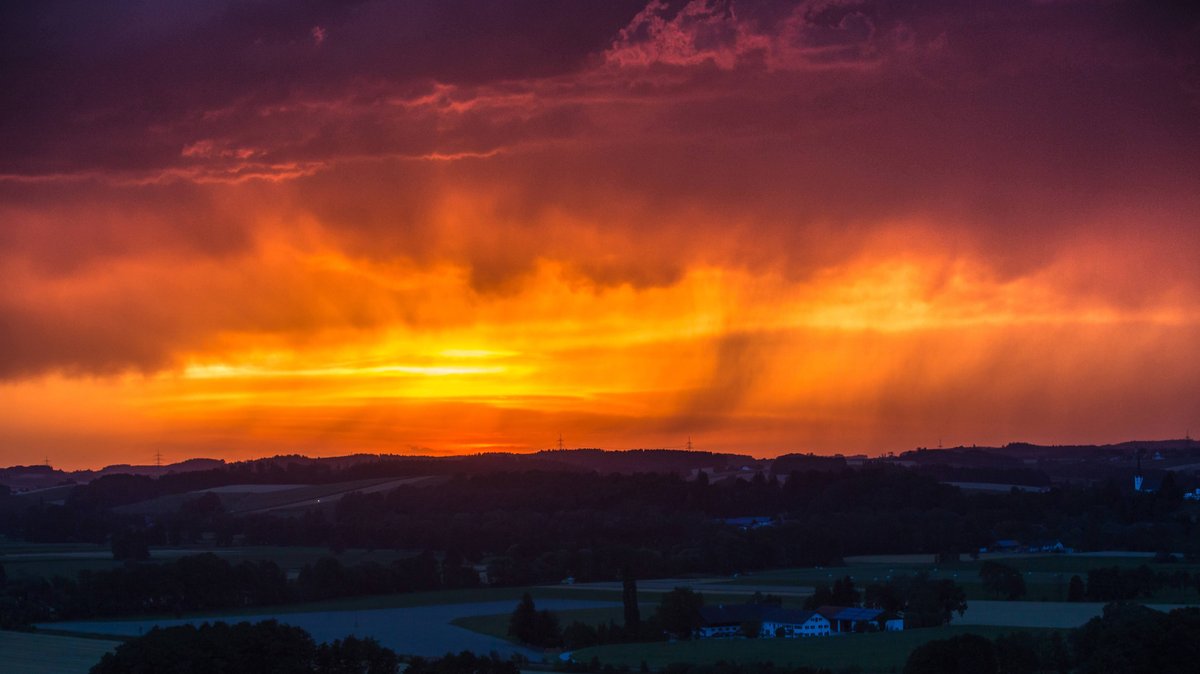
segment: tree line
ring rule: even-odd
[[[241,541],[249,544],[432,550],[478,563],[487,560],[489,582],[504,586],[558,581],[569,576],[581,581],[614,580],[628,566],[639,577],[665,577],[687,573],[735,573],[771,567],[837,565],[844,555],[892,553],[966,554],[1003,537],[1030,540],[1056,539],[1079,549],[1175,550],[1200,555],[1193,509],[1169,481],[1155,494],[1132,493],[1113,484],[1061,487],[1042,493],[971,494],[899,466],[793,471],[785,479],[756,473],[753,479],[710,482],[704,472],[689,480],[674,474],[605,475],[576,471],[482,472],[447,476],[436,488],[408,484],[386,492],[347,495],[334,504],[317,505],[298,514],[233,515],[224,511],[219,497],[209,492],[186,501],[175,511],[148,518],[124,515],[113,509],[143,495],[219,481],[219,471],[159,477],[107,476],[75,489],[63,505],[44,504],[13,496],[0,496],[0,533],[32,541],[111,543],[117,557],[133,559],[144,556],[149,547],[215,540],[218,545]],[[745,528],[723,520],[746,516],[769,517],[772,526]],[[390,467],[400,472],[421,464],[400,461]],[[292,476],[280,469],[273,479]]]
[[[703,624],[702,611],[704,600],[703,594],[686,587],[679,587],[663,594],[654,613],[645,620],[641,619],[635,581],[628,574],[624,577],[623,600],[624,623],[619,625],[611,621],[607,624],[591,625],[576,620],[563,628],[557,615],[547,610],[538,610],[530,594],[525,593],[509,618],[508,636],[521,643],[542,648],[564,648],[568,650],[615,643],[662,641],[670,639],[690,640]],[[865,593],[859,593],[848,576],[835,582],[836,589],[818,588],[818,594],[804,606],[812,611],[826,600],[840,606],[878,608],[887,613],[904,615],[906,629],[946,625],[956,613],[961,616],[967,608],[963,588],[949,580],[932,580],[922,573],[911,576],[899,576],[884,583],[868,585]],[[783,602],[777,597],[755,593],[749,603],[779,606]],[[761,625],[744,627],[744,637],[757,638]]]
[[[1200,608],[1181,608],[1164,613],[1131,603],[1112,603],[1104,607],[1102,615],[1063,635],[1061,631],[1031,633],[1019,631],[992,639],[972,634],[928,642],[911,652],[904,668],[904,674],[1034,674],[1040,672],[1078,672],[1084,674],[1187,674],[1195,671],[1200,653]]]
[[[475,587],[479,585],[479,574],[451,554],[440,559],[426,552],[386,564],[368,562],[346,566],[334,557],[324,557],[302,568],[296,580],[288,580],[279,565],[267,560],[231,562],[212,553],[185,556],[172,561],[132,563],[104,571],[83,570],[73,579],[57,576],[51,579],[6,579],[0,566],[0,627],[11,628],[51,620],[146,614],[181,614],[187,612],[285,604],[342,597]]]
[[[247,622],[231,625],[221,622],[152,629],[145,635],[124,642],[90,669],[91,674],[126,674],[132,672],[154,672],[158,674],[182,674],[196,672],[220,672],[230,674],[396,674],[400,663],[398,656],[372,639],[361,639],[351,636],[328,643],[317,644],[305,630],[270,620],[252,624]]]

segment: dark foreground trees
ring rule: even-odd
[[[513,662],[499,659],[496,655],[482,656],[465,651],[456,655],[448,654],[441,658],[429,659],[417,657],[411,659],[404,674],[519,674],[520,670]]]
[[[656,613],[656,620],[662,630],[680,639],[690,639],[693,633],[701,624],[701,609],[704,603],[702,595],[684,587],[678,587],[663,595]]]
[[[220,672],[224,674],[395,674],[399,663],[395,653],[371,639],[360,639],[350,636],[332,643],[317,645],[306,631],[271,620],[253,624],[244,622],[233,625],[220,622],[195,627],[190,625],[151,630],[145,635],[122,644],[91,669],[91,674],[190,674],[196,672]]]
[[[998,671],[998,666],[995,646],[989,639],[973,634],[967,634],[947,639],[931,641],[915,649],[909,657],[904,669],[904,674],[993,674]]]
[[[1163,674],[1195,672],[1200,659],[1200,608],[1177,609],[1165,614],[1139,605],[1118,603],[1106,605],[1102,617],[1091,620],[1074,634],[1075,653],[1078,671],[1087,674],[1131,673]]]
[[[1018,599],[1026,593],[1026,585],[1020,571],[1011,566],[1002,563],[989,560],[982,563],[979,572],[980,579],[985,589],[994,596],[1001,597],[1011,600]]]
[[[834,581],[832,587],[825,584],[816,585],[814,592],[804,603],[804,608],[808,610],[814,610],[824,605],[843,606],[859,606],[861,598],[860,593],[856,588],[853,579],[849,576],[845,576]]]
[[[562,645],[563,639],[557,617],[548,610],[537,611],[530,593],[525,593],[510,617],[508,635],[523,643],[544,648],[556,647]]]
[[[973,674],[1035,674],[1045,672],[1073,672],[1081,674],[1188,674],[1197,671],[1196,663],[1200,661],[1200,608],[1183,608],[1164,613],[1136,604],[1114,603],[1106,606],[1102,615],[1063,636],[1063,632],[1016,632],[1000,636],[993,641],[971,634],[929,642],[912,651],[904,670],[905,674],[969,672]]]
[[[926,573],[919,573],[912,576],[898,576],[886,583],[868,585],[864,594],[864,604],[884,611],[904,613],[905,629],[937,626],[949,623],[955,613],[961,616],[967,608],[964,589],[949,579],[931,579]]]

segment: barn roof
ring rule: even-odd
[[[817,612],[753,604],[734,604],[730,605],[706,606],[701,608],[701,616],[706,626],[738,624],[758,622],[771,622],[791,624],[803,624],[812,618]]]
[[[870,608],[842,607],[838,606],[822,606],[817,609],[817,612],[829,620],[850,621],[870,621],[876,619],[884,612],[878,609]]]

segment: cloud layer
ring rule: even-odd
[[[5,422],[0,457],[50,449],[77,463],[101,463],[155,447],[238,456],[290,449],[328,452],[542,447],[565,427],[591,446],[671,445],[691,431],[715,449],[880,451],[936,442],[1115,440],[1182,433],[1200,401],[1194,341],[1200,316],[1200,280],[1193,257],[1200,240],[1200,21],[1195,11],[1146,3],[649,2],[561,3],[177,3],[42,3],[5,11],[0,24],[0,81],[13,104],[0,112],[0,391],[23,420]],[[44,410],[66,400],[76,402],[62,431]]]

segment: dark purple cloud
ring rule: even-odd
[[[148,302],[119,310],[117,298],[99,296],[60,301],[33,280],[70,278],[141,258],[163,261],[158,274],[171,278],[178,260],[243,263],[261,253],[263,235],[310,225],[350,257],[465,266],[480,293],[511,293],[544,260],[556,261],[602,286],[665,287],[698,263],[778,272],[802,280],[861,256],[873,236],[898,224],[922,222],[927,240],[911,244],[971,259],[1003,282],[1033,275],[1084,244],[1112,241],[1140,264],[1153,259],[1153,270],[1133,280],[1111,282],[1126,270],[1098,269],[1070,280],[1079,295],[1134,308],[1167,292],[1199,293],[1190,254],[1200,239],[1194,216],[1200,209],[1200,24],[1196,10],[1167,3],[867,2],[428,2],[74,2],[7,4],[0,19],[0,219],[0,269],[20,270],[31,285],[6,291],[6,346],[24,373],[50,370],[58,360],[80,370],[162,366],[179,347],[227,329],[286,331],[330,315],[267,318],[234,287],[198,320],[185,320]],[[121,321],[157,324],[145,339],[118,345]],[[391,316],[367,312],[361,323],[372,325]],[[87,333],[108,346],[86,347]]]
[[[89,169],[141,169],[173,165],[181,147],[171,130],[203,122],[206,116],[231,108],[268,106],[294,101],[349,98],[414,90],[428,82],[469,83],[544,76],[573,70],[601,49],[638,8],[637,2],[609,2],[574,5],[552,2],[466,2],[429,0],[421,2],[194,2],[140,3],[41,2],[8,4],[0,21],[0,81],[12,105],[4,105],[1,170],[6,173],[48,173]],[[312,34],[317,27],[325,37],[318,44]]]

